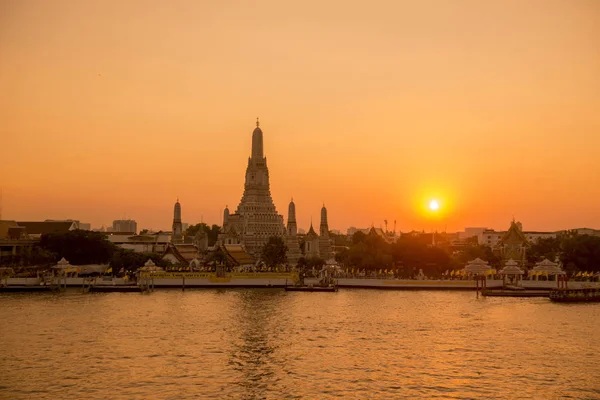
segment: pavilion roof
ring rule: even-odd
[[[476,259],[469,261],[463,270],[469,273],[476,274],[484,274],[491,269],[489,265],[488,262],[485,261],[479,258],[476,258]]]
[[[531,270],[534,272],[539,272],[549,274],[561,275],[566,273],[560,268],[559,264],[553,262],[547,259],[544,259],[543,261],[536,263],[536,267],[535,267]]]
[[[504,268],[499,271],[498,270],[498,274],[507,275],[521,275],[525,272],[518,267],[518,263],[512,259],[509,259],[506,263]]]

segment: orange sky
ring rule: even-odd
[[[306,0],[292,3],[278,0],[232,1],[0,0],[0,186],[3,192],[3,219],[29,220],[74,218],[99,226],[125,216],[137,220],[139,228],[170,229],[174,200],[180,197],[184,222],[221,223],[221,211],[226,204],[233,210],[240,200],[255,118],[261,119],[275,205],[286,218],[289,199],[294,196],[300,228],[307,229],[311,216],[317,225],[322,201],[328,206],[330,229],[383,225],[383,219],[398,220],[398,229],[459,230],[469,225],[505,229],[514,215],[528,230],[551,230],[578,227],[600,227],[600,2],[593,0],[493,1]],[[421,210],[431,197],[439,197],[442,208],[436,218]]]

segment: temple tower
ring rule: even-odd
[[[319,249],[319,237],[316,233],[313,228],[312,221],[311,222],[310,228],[305,238],[304,248],[305,258],[312,258],[320,256]]]
[[[220,243],[226,243],[230,236],[239,235],[240,241],[248,253],[258,256],[263,246],[271,236],[283,237],[286,231],[283,221],[283,216],[278,214],[270,194],[269,174],[266,157],[263,152],[263,133],[257,118],[256,127],[252,134],[252,144],[251,155],[248,159],[248,163],[245,176],[244,192],[235,213],[224,215],[223,226],[223,233],[220,237]]]
[[[295,204],[292,199],[289,205],[288,211],[288,215],[286,243],[288,248],[287,256],[288,264],[293,266],[297,265],[298,261],[302,255],[300,251],[299,243],[297,235],[297,229],[295,208]]]
[[[182,243],[183,239],[182,225],[181,216],[181,206],[178,198],[174,208],[174,215],[172,227],[172,236],[171,241],[174,243]]]
[[[331,245],[330,241],[328,225],[327,216],[327,210],[324,204],[321,210],[321,219],[319,237],[319,256],[323,259],[327,261],[332,257]]]

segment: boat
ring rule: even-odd
[[[304,272],[300,272],[296,281],[295,285],[289,286],[285,285],[285,291],[302,292],[338,292],[338,287],[337,280],[330,275],[326,270],[322,270],[321,278],[316,282],[310,283],[306,283],[305,280],[306,277]]]
[[[308,285],[306,286],[287,286],[285,287],[285,291],[294,292],[337,292],[339,287],[335,286],[318,286]]]
[[[558,302],[600,302],[600,288],[585,288],[581,289],[554,289],[550,290],[549,297],[551,301]]]
[[[156,288],[262,288],[284,288],[291,282],[297,281],[297,273],[293,272],[250,272],[246,273],[228,272],[221,273],[207,272],[142,272],[138,279],[138,285],[146,286]]]

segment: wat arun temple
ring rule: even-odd
[[[219,236],[219,243],[223,245],[242,245],[246,251],[258,259],[262,248],[268,241],[271,236],[282,237],[288,248],[287,256],[289,265],[296,265],[302,254],[297,233],[295,206],[293,200],[289,203],[287,228],[284,224],[284,217],[278,213],[270,193],[269,173],[266,158],[263,151],[263,134],[257,118],[256,127],[252,134],[252,147],[246,170],[244,190],[240,203],[234,213],[230,213],[227,206],[224,211],[222,232]],[[318,236],[314,230],[312,224],[304,242],[304,257],[319,257],[328,261],[332,256],[327,219],[327,211],[324,205],[321,211],[321,222]]]

